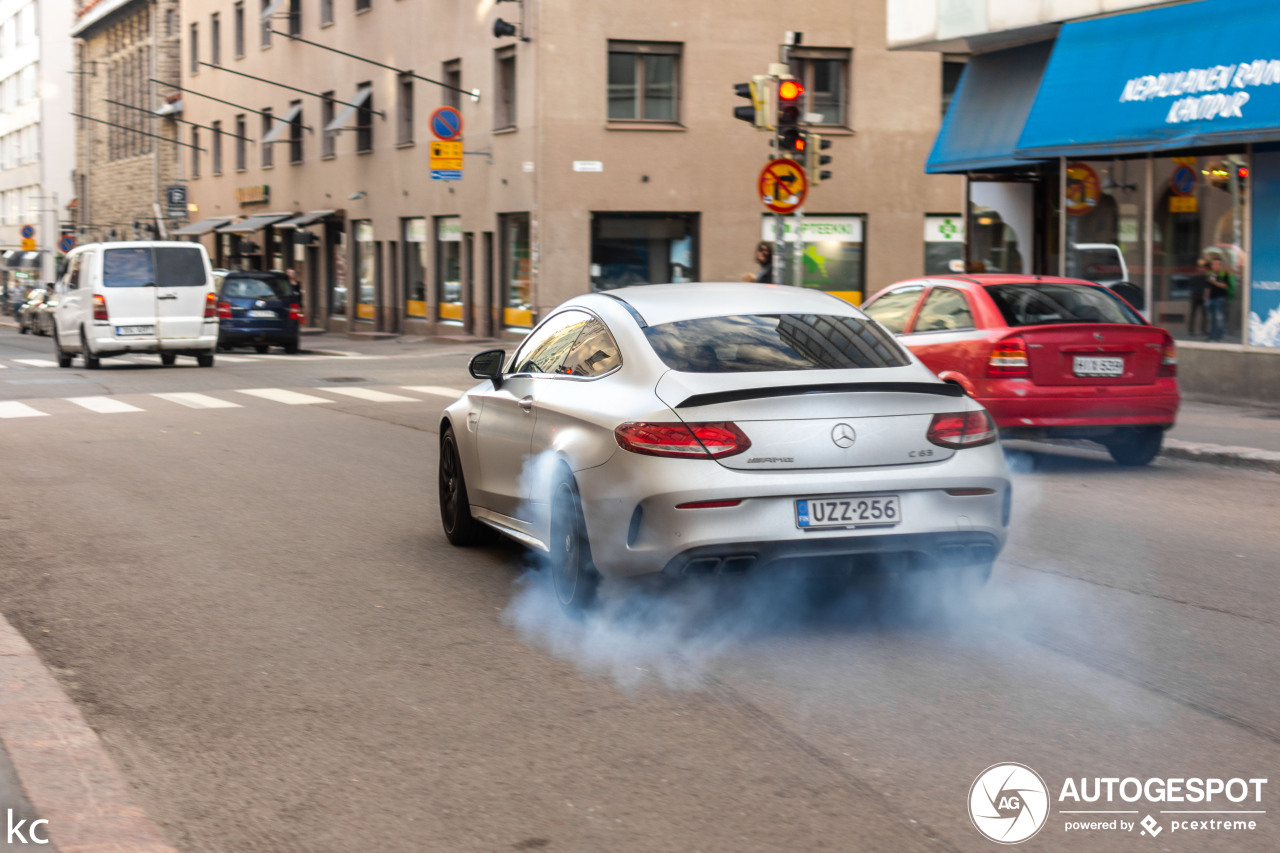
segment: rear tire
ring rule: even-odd
[[[451,428],[446,428],[441,438],[438,472],[438,496],[442,524],[446,537],[452,545],[462,547],[474,545],[486,538],[487,528],[473,517],[471,513],[465,478],[454,434]]]
[[[264,354],[268,352],[270,346],[262,344],[254,345],[255,353]]]
[[[88,343],[87,337],[82,328],[81,335],[82,354],[84,361],[84,365],[86,369],[93,370],[99,369],[101,365],[100,358],[92,354],[91,350]]]
[[[564,611],[571,615],[578,615],[590,609],[596,602],[599,580],[599,575],[592,562],[579,495],[570,475],[566,471],[552,490],[548,561],[552,585],[559,603]]]
[[[198,366],[202,368],[214,367],[214,354],[211,352],[209,353],[198,354],[196,357]]]
[[[55,355],[58,363],[59,368],[71,368],[73,357],[71,353],[66,353],[63,349],[60,342],[60,338],[55,327],[53,335]]]
[[[19,328],[20,334],[28,334],[29,330],[26,324],[25,320],[19,319]]]
[[[299,343],[295,341],[284,344],[284,353],[292,355],[299,353]]]
[[[1105,445],[1116,464],[1127,466],[1143,466],[1149,464],[1160,452],[1163,440],[1164,430],[1158,427],[1138,427],[1119,431],[1119,435],[1107,441]]]
[[[163,366],[173,366],[176,362],[176,353],[166,352],[161,352],[160,359]]]

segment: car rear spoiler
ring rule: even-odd
[[[695,394],[678,403],[675,408],[688,408],[753,399],[825,393],[854,393],[867,392],[912,393],[961,398],[966,395],[961,387],[952,383],[904,382],[869,382],[865,383],[838,383],[814,384],[742,389]]]

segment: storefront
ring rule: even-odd
[[[1206,341],[1204,298],[1207,269],[1223,268],[1231,277],[1225,332],[1210,346],[1247,354],[1280,346],[1280,251],[1275,250],[1280,211],[1280,54],[1273,35],[1280,31],[1280,5],[1268,0],[1202,0],[1063,25],[1056,39],[971,58],[926,168],[969,176],[965,264],[969,270],[1071,275],[1110,285],[1183,341]]]
[[[803,217],[800,229],[801,238],[798,246],[794,217],[777,217],[767,214],[763,217],[761,239],[773,243],[776,239],[775,222],[780,218],[784,223],[783,241],[791,250],[784,261],[787,282],[799,281],[803,286],[827,291],[859,306],[865,297],[864,249],[865,217],[860,215],[819,215]]]

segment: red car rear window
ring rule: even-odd
[[[986,286],[986,292],[1001,312],[1007,325],[1011,327],[1072,323],[1104,323],[1146,325],[1145,320],[1124,302],[1104,288],[1090,285],[1042,282],[1033,284],[999,284]]]

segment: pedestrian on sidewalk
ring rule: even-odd
[[[773,247],[768,241],[761,241],[757,246],[755,253],[755,258],[758,268],[756,273],[745,276],[744,280],[749,282],[764,283],[773,283]]]
[[[1197,262],[1197,272],[1189,278],[1189,291],[1188,334],[1193,336],[1199,334],[1207,335],[1208,329],[1207,317],[1205,313],[1205,301],[1209,287],[1208,278],[1208,260],[1202,256]],[[1199,319],[1199,331],[1197,331],[1197,315]]]
[[[1221,256],[1214,255],[1209,258],[1208,287],[1205,300],[1205,313],[1209,324],[1208,341],[1222,341],[1224,336],[1228,300],[1234,296],[1236,288],[1236,277],[1225,268]]]

